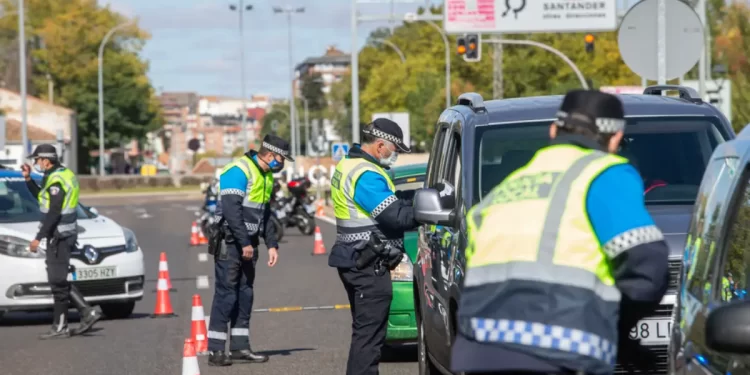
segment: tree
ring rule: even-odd
[[[286,140],[290,140],[290,126],[289,109],[288,104],[273,104],[270,111],[263,117],[262,124],[262,134],[274,134]]]
[[[48,73],[55,84],[55,102],[71,108],[77,113],[79,144],[79,161],[83,166],[89,163],[89,151],[98,148],[98,67],[97,60],[99,45],[109,30],[126,21],[125,17],[91,0],[26,0],[29,11],[26,15],[30,39],[41,41],[30,46],[30,55],[34,64],[31,73],[32,88],[36,91],[46,93]],[[107,44],[104,56],[104,97],[105,147],[114,147],[134,139],[143,140],[146,133],[159,127],[163,124],[155,92],[147,77],[148,64],[140,59],[138,55],[149,35],[135,25],[117,32]],[[9,17],[0,20],[0,35],[17,28]],[[15,9],[11,1],[4,1],[5,9]]]
[[[329,106],[325,112],[325,116],[332,124],[335,131],[342,139],[347,140],[351,139],[351,105],[352,101],[351,94],[351,78],[348,74],[339,82],[333,84],[328,95]]]
[[[327,103],[323,89],[323,83],[321,75],[318,73],[306,74],[302,79],[301,96],[307,100],[308,106],[309,113],[317,113],[326,107]]]

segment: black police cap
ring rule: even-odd
[[[28,156],[29,159],[46,158],[46,159],[55,160],[57,159],[57,150],[53,145],[49,144],[41,144],[35,148],[32,154]]]
[[[295,161],[290,155],[290,144],[285,140],[275,135],[269,134],[263,138],[262,148],[266,149],[283,157],[293,162]]]
[[[614,133],[624,130],[626,121],[624,119],[624,107],[620,99],[614,95],[596,90],[573,90],[567,93],[557,114],[557,119],[555,123],[559,126],[575,126],[587,128],[597,133]]]
[[[393,143],[404,153],[410,153],[411,151],[410,147],[405,144],[403,131],[397,123],[389,119],[383,118],[378,118],[366,126],[362,131],[365,134],[371,135],[371,136],[389,141]]]

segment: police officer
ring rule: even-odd
[[[643,183],[638,173],[626,159],[615,155],[622,139],[625,125],[623,105],[617,97],[597,91],[576,90],[565,96],[557,119],[549,129],[551,145],[538,151],[530,162],[513,173],[467,214],[468,246],[466,253],[466,274],[458,310],[458,336],[452,349],[452,371],[476,373],[612,374],[619,350],[621,363],[643,366],[653,364],[655,356],[628,335],[630,329],[657,307],[668,286],[668,247],[661,232],[644,206]]]
[[[275,229],[270,220],[270,207],[269,203],[274,182],[273,173],[283,170],[285,158],[293,161],[289,154],[290,147],[288,142],[274,135],[266,135],[258,152],[251,150],[225,167],[220,175],[220,200],[216,211],[225,234],[225,244],[215,256],[215,291],[208,334],[209,366],[230,366],[234,360],[259,363],[268,361],[268,357],[252,351],[249,340],[249,323],[253,300],[253,286],[258,256],[259,237],[263,236],[269,254],[268,266],[272,267],[277,263],[278,247]],[[230,326],[230,353],[225,352],[228,322]]]
[[[29,190],[38,199],[42,216],[40,228],[29,248],[30,252],[37,252],[42,239],[47,240],[47,248],[45,253],[48,282],[51,288],[54,302],[53,311],[54,316],[53,325],[50,331],[39,337],[43,339],[68,337],[72,334],[81,334],[87,332],[101,317],[101,313],[87,304],[79,291],[66,279],[69,272],[71,253],[75,250],[77,239],[77,218],[76,209],[78,205],[79,185],[76,177],[72,171],[60,165],[55,147],[49,144],[43,144],[38,146],[30,156],[34,161],[36,171],[44,174],[41,189],[30,177],[31,168],[27,165],[22,165],[22,172]],[[71,300],[78,310],[81,318],[79,327],[71,332],[68,327],[67,314]]]
[[[404,144],[402,130],[394,121],[381,118],[363,128],[362,145],[355,144],[346,157],[338,163],[331,181],[332,193],[337,225],[337,238],[329,257],[329,266],[336,267],[349,299],[352,317],[352,336],[346,375],[378,374],[378,366],[386,333],[387,319],[392,297],[391,271],[403,257],[403,232],[417,227],[411,200],[414,192],[396,192],[393,183],[385,171],[395,163],[399,152],[410,152],[410,148]]]

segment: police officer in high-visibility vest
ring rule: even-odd
[[[77,213],[79,190],[78,180],[72,171],[60,165],[55,147],[49,144],[38,145],[29,158],[34,161],[34,168],[38,173],[43,173],[42,186],[38,186],[30,176],[31,168],[27,165],[22,165],[22,173],[29,191],[37,197],[42,215],[39,231],[30,245],[29,249],[32,253],[39,251],[41,240],[47,240],[45,254],[47,275],[53,298],[53,325],[50,331],[39,337],[43,339],[65,338],[73,334],[81,334],[87,332],[102,316],[100,312],[86,303],[82,295],[67,279],[71,268],[70,262],[71,253],[75,251],[77,240]],[[68,328],[67,314],[71,301],[80,313],[80,326],[72,331]]]
[[[209,355],[208,362],[210,366],[229,366],[235,361],[255,363],[266,362],[269,357],[252,351],[249,339],[249,322],[254,298],[253,287],[259,251],[259,238],[263,237],[265,244],[268,248],[268,267],[274,267],[278,257],[278,244],[275,228],[269,219],[271,214],[269,203],[274,182],[273,173],[283,170],[285,158],[291,160],[289,143],[274,135],[266,135],[258,152],[251,150],[223,168],[219,181],[220,198],[216,210],[217,220],[224,234],[224,244],[215,255],[215,289],[207,335]],[[229,337],[229,354],[224,350]]]
[[[337,238],[329,257],[329,266],[336,267],[349,299],[353,322],[351,343],[346,371],[346,375],[378,374],[378,367],[386,332],[388,314],[392,298],[392,286],[389,272],[403,259],[403,233],[416,227],[412,202],[414,191],[396,192],[393,183],[385,170],[394,164],[400,152],[410,153],[410,148],[405,144],[402,130],[396,123],[388,119],[380,118],[363,128],[361,145],[355,144],[346,157],[339,162],[331,179],[331,194],[334,205],[337,227]]]
[[[668,286],[668,247],[644,204],[642,178],[626,159],[615,155],[623,136],[625,124],[623,104],[616,96],[592,90],[575,90],[565,96],[557,119],[549,129],[551,145],[538,151],[529,163],[512,173],[468,212],[467,219],[466,273],[457,313],[457,337],[452,350],[452,371],[470,373],[611,374],[619,354],[621,363],[642,367],[655,363],[655,355],[635,340],[629,340],[630,329],[657,307]]]

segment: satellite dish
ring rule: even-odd
[[[200,142],[198,139],[194,138],[188,141],[188,149],[189,149],[194,152],[195,152],[200,149]]]
[[[622,20],[618,33],[619,50],[623,60],[632,71],[644,78],[651,80],[659,80],[659,57],[658,8],[660,1],[656,0],[639,2],[630,9]],[[695,66],[704,50],[704,35],[702,22],[692,7],[679,0],[663,0],[666,10],[665,14],[666,28],[665,41],[666,79],[671,80],[682,76]]]

